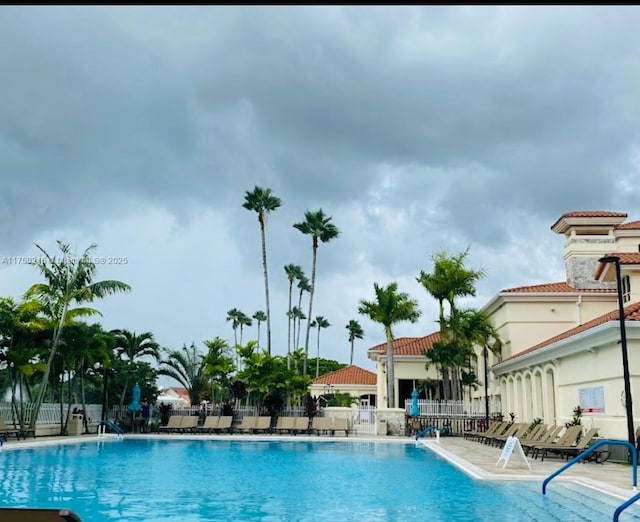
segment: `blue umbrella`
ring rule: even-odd
[[[412,392],[412,402],[410,412],[410,416],[419,416],[420,414],[420,409],[418,405],[418,391],[414,388]]]
[[[140,386],[136,383],[132,390],[132,394],[133,398],[131,402],[128,407],[129,411],[140,411],[142,408],[140,400],[141,394]]]

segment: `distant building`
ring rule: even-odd
[[[348,394],[361,399],[361,404],[375,406],[377,389],[376,386],[376,374],[363,368],[353,365],[325,374],[314,379],[309,387],[309,391],[311,395],[316,397],[338,393]]]

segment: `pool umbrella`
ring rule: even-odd
[[[412,392],[412,400],[410,412],[410,416],[419,416],[420,414],[420,409],[418,405],[418,391],[414,388]]]
[[[136,383],[132,390],[132,394],[133,398],[131,402],[128,407],[129,411],[140,411],[142,408],[140,401],[141,393],[140,386]]]

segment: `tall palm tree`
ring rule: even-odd
[[[421,314],[417,301],[410,298],[407,293],[398,292],[397,282],[393,282],[384,288],[374,282],[375,300],[371,301],[361,300],[358,310],[360,314],[367,316],[373,321],[383,325],[387,344],[387,408],[395,406],[395,386],[393,340],[392,326],[397,323],[407,321],[415,323]]]
[[[266,235],[267,217],[268,213],[275,210],[280,207],[282,203],[280,199],[272,195],[271,189],[255,186],[253,191],[246,191],[243,207],[248,210],[257,212],[260,225],[261,236],[262,256],[265,285],[266,308],[267,320],[267,352],[271,355],[271,334],[270,313],[269,292],[266,245]]]
[[[291,351],[291,326],[292,320],[291,316],[292,302],[292,292],[293,284],[303,273],[302,269],[299,265],[289,264],[284,267],[285,272],[289,283],[288,308],[287,312],[288,324],[287,361],[288,368],[290,368],[290,361],[289,359]]]
[[[243,334],[243,329],[246,325],[248,327],[252,325],[252,321],[244,312],[240,312],[239,316],[238,317],[238,325],[240,329],[240,336],[239,343],[242,344]]]
[[[240,318],[243,313],[237,308],[231,308],[227,313],[226,321],[231,321],[234,334],[234,351],[237,344],[238,346],[237,330],[240,325]],[[239,360],[236,360],[236,364],[239,364]]]
[[[300,327],[301,321],[306,319],[306,316],[300,307],[294,306],[291,311],[289,315],[291,316],[293,323],[293,337],[297,337],[299,342],[300,331]],[[298,341],[293,349],[299,348],[299,343]]]
[[[317,347],[316,370],[316,379],[319,375],[320,353],[320,329],[327,328],[332,325],[329,323],[327,319],[322,316],[316,316],[316,318],[312,321],[311,326],[317,328]]]
[[[301,320],[305,320],[307,317],[302,311],[302,301],[304,292],[311,293],[311,285],[309,280],[303,272],[298,279],[298,284],[297,286],[299,290],[298,305],[297,307],[299,311],[294,315],[294,321],[297,320],[297,330],[294,323],[294,342],[295,344],[294,349],[300,347],[300,342]]]
[[[256,321],[257,325],[257,342],[259,347],[260,341],[260,326],[262,322],[266,321],[267,317],[265,313],[263,311],[259,310],[253,314],[252,318]]]
[[[351,349],[350,352],[350,365],[353,365],[354,345],[355,339],[363,339],[364,333],[363,328],[357,320],[351,319],[346,326],[349,333],[348,339],[349,339]]]
[[[90,256],[97,245],[90,245],[80,257],[73,254],[69,244],[57,241],[61,255],[51,255],[37,244],[35,245],[44,255],[32,264],[39,269],[47,282],[33,284],[25,294],[25,299],[36,298],[43,304],[44,315],[53,323],[53,335],[47,363],[38,392],[29,425],[29,429],[34,429],[39,412],[44,399],[51,370],[61,339],[61,334],[65,326],[75,318],[84,316],[101,315],[99,311],[93,308],[85,307],[70,308],[75,304],[89,303],[115,293],[128,291],[132,288],[125,283],[115,280],[94,281],[98,269]]]
[[[144,332],[140,334],[123,329],[116,329],[111,332],[115,335],[116,343],[115,350],[119,357],[126,365],[127,369],[122,392],[120,405],[123,406],[131,373],[135,364],[136,360],[148,355],[157,361],[160,356],[160,345],[155,341],[152,332]]]
[[[312,315],[313,298],[315,291],[318,239],[324,243],[328,242],[338,237],[340,232],[336,226],[330,222],[332,218],[325,215],[322,209],[314,212],[310,211],[305,212],[305,221],[292,225],[303,234],[312,236],[312,264],[311,287],[309,299],[309,305],[307,317],[307,324],[305,342],[305,360],[303,372],[306,375],[309,343],[310,324]]]

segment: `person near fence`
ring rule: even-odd
[[[149,427],[151,415],[151,406],[149,403],[147,398],[145,397],[141,404],[141,419],[140,430],[142,433],[146,433],[149,431]]]

